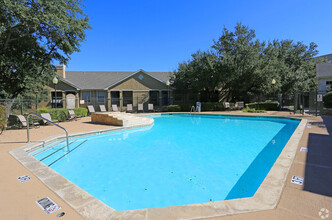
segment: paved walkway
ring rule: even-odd
[[[286,186],[279,202],[277,209],[268,211],[236,215],[212,219],[321,219],[318,214],[321,209],[325,208],[332,212],[332,136],[332,117],[320,117],[295,115],[301,117],[305,117],[311,125],[307,127],[301,140],[299,148],[287,180]],[[26,140],[26,130],[10,130],[5,132],[0,137],[0,205],[1,219],[57,219],[56,214],[63,211],[67,214],[60,219],[83,219],[80,215],[70,207],[58,196],[49,189],[30,172],[10,155],[9,151],[24,145]],[[111,126],[99,125],[90,123],[90,116],[74,122],[64,122],[59,124],[67,129],[69,133],[105,129]],[[36,205],[35,201],[47,196],[49,197],[63,208],[58,212],[48,215],[44,212]],[[62,131],[54,126],[46,126],[38,129],[32,129],[30,135],[33,142],[55,134],[62,134]],[[301,186],[290,183],[291,178],[293,175],[305,177],[305,181],[303,186]],[[19,183],[16,178],[26,174],[30,175],[33,179],[24,183]],[[267,115],[290,116],[290,114],[285,112],[269,112],[261,115]],[[302,147],[308,147],[308,153],[298,151]],[[227,112],[227,114],[246,114],[241,112]],[[331,214],[327,219],[332,219],[332,213]],[[164,219],[161,215],[159,219]]]

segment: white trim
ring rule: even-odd
[[[122,79],[111,85],[106,87],[104,90],[108,90],[111,87],[121,82],[126,80],[127,79],[140,72],[142,72],[149,76],[166,85],[166,82],[165,82],[158,78],[145,71],[140,69],[140,70],[137,71]]]

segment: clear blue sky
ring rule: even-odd
[[[134,71],[141,69],[148,71],[174,71],[179,63],[189,59],[191,54],[199,50],[207,50],[221,34],[224,26],[232,31],[238,21],[255,30],[258,39],[270,41],[274,39],[291,39],[295,41],[301,41],[307,44],[315,42],[321,55],[332,53],[332,0],[326,0],[213,0],[98,0],[85,0],[85,11],[90,18],[91,30],[87,31],[86,41],[82,43],[81,51],[73,54],[66,70],[127,71]]]

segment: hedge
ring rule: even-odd
[[[178,105],[171,105],[167,106],[167,111],[170,112],[180,112],[181,111],[181,107]]]
[[[52,120],[56,120],[60,122],[67,120],[68,110],[69,109],[57,108],[59,109],[55,109],[40,108],[37,112],[38,114],[45,113],[49,113],[51,116]],[[87,109],[85,108],[75,108],[74,111],[76,116],[80,116],[84,117],[87,116]]]
[[[3,130],[1,129],[6,127],[6,122],[7,124],[6,119],[6,108],[5,106],[0,104],[0,135],[2,131]]]
[[[324,107],[327,108],[332,108],[332,91],[331,91],[327,93],[323,96]]]
[[[279,102],[267,101],[265,102],[258,102],[246,104],[246,108],[248,108],[258,110],[279,110]]]
[[[218,102],[202,102],[201,105],[201,110],[204,111],[221,111],[225,110],[223,104]]]

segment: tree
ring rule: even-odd
[[[203,94],[205,97],[203,101],[211,101],[216,91],[219,86],[220,79],[219,78],[219,74],[217,71],[217,59],[216,55],[211,52],[201,52],[199,51],[192,55],[192,60],[185,62],[179,64],[178,70],[174,73],[172,78],[173,84],[178,90],[183,91],[190,91],[195,94],[200,93],[201,97]]]
[[[316,44],[312,43],[308,46],[300,42],[295,43],[291,40],[275,40],[271,42],[260,41],[256,38],[255,31],[239,23],[235,26],[234,31],[230,31],[224,28],[221,36],[216,40],[212,46],[212,51],[204,52],[199,51],[192,55],[192,59],[186,62],[179,64],[179,68],[174,73],[173,86],[178,89],[189,89],[200,92],[206,91],[218,90],[222,99],[229,101],[243,101],[247,102],[260,100],[261,97],[270,98],[275,94],[279,93],[292,95],[296,92],[306,92],[315,90],[317,86],[315,78],[315,64],[323,61],[314,58],[318,53]],[[275,79],[276,84],[272,86],[272,79]]]
[[[80,44],[85,38],[85,31],[90,28],[88,21],[88,16],[84,14],[82,8],[83,6],[80,0],[59,0],[55,1],[41,0],[20,0],[14,1],[0,0],[0,98],[5,99],[14,99],[20,95],[39,89],[48,82],[55,72],[55,68],[52,63],[57,62],[67,64],[72,53],[79,50]],[[10,108],[12,103],[6,105]]]
[[[239,23],[235,27],[234,32],[229,31],[225,27],[222,34],[212,47],[216,51],[219,61],[221,64],[220,74],[222,75],[221,79],[223,80],[223,89],[228,91],[227,94],[226,99],[230,101],[242,100],[249,101],[250,97],[259,91],[262,80],[260,65],[262,53],[265,43],[262,43],[255,39],[255,31]]]

